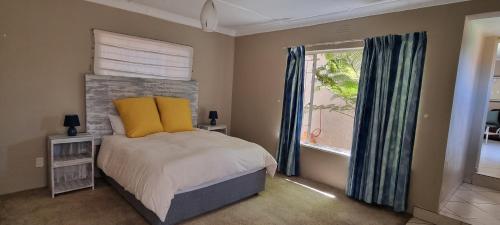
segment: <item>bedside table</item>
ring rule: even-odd
[[[94,154],[95,150],[94,143],[94,139],[91,134],[81,133],[76,136],[58,135],[53,135],[48,137],[48,160],[49,184],[51,191],[52,199],[57,194],[84,188],[90,188],[94,189]]]
[[[223,124],[216,125],[202,124],[203,125],[199,125],[198,128],[210,131],[214,131],[222,133],[227,135],[227,126]]]

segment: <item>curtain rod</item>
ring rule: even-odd
[[[348,43],[362,42],[365,40],[363,39],[354,39],[352,40],[341,41],[331,42],[314,43],[312,44],[305,44],[304,47],[312,47],[319,46],[332,45],[336,45]],[[290,46],[282,48],[285,49],[285,50],[291,47],[296,47],[294,46]]]

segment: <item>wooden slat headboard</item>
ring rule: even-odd
[[[101,136],[113,134],[108,117],[109,114],[118,115],[111,100],[129,97],[150,96],[165,96],[180,97],[189,99],[191,103],[193,125],[196,126],[198,117],[198,94],[199,90],[197,81],[182,81],[161,79],[106,76],[87,74],[85,78],[86,114],[86,126],[87,132],[93,134],[96,140],[96,144],[100,144]]]

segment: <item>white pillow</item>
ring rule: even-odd
[[[113,131],[113,135],[124,135],[125,133],[125,129],[122,121],[120,117],[116,115],[107,114],[110,121],[111,126]]]

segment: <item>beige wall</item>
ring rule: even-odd
[[[410,191],[410,206],[418,206],[435,212],[438,210],[447,140],[461,40],[466,15],[500,10],[500,4],[495,0],[473,0],[475,1],[368,17],[308,27],[240,37],[236,38],[235,69],[233,88],[232,123],[232,135],[257,142],[274,154],[276,147],[281,115],[284,72],[286,57],[283,47],[292,45],[356,39],[388,34],[421,31],[428,31],[428,42],[419,114],[414,150]],[[313,171],[324,177],[334,176],[335,171],[329,169]],[[321,164],[319,160],[330,160],[326,154],[313,160],[302,159],[303,163],[316,163]],[[316,168],[306,165],[302,165],[303,168]],[[426,113],[429,118],[423,118]],[[306,153],[302,157],[308,157]],[[326,183],[329,181],[319,180]]]
[[[495,75],[500,76],[500,60],[498,59],[497,58],[495,65]]]
[[[500,102],[489,102],[488,110],[495,109],[500,109]],[[494,68],[495,74],[495,76],[500,76],[500,60],[498,59],[496,59],[495,66],[495,70]],[[493,93],[493,91],[500,91],[500,90],[491,90],[491,93]],[[490,98],[491,100],[491,97]]]
[[[345,190],[347,182],[349,162],[349,157],[345,155],[322,151],[305,147],[301,148],[300,172],[300,176],[309,179],[322,182],[323,183],[342,190]]]
[[[472,111],[471,128],[471,132],[469,144],[469,148],[466,153],[466,161],[465,176],[467,181],[471,181],[471,177],[476,171],[476,165],[479,159],[481,149],[483,141],[484,131],[489,103],[489,96],[491,92],[492,77],[494,73],[497,38],[496,36],[483,36],[483,43],[481,47],[481,52],[480,59],[478,63],[478,69],[475,74],[476,80],[474,91],[474,102],[471,106]]]
[[[489,105],[488,110],[496,109],[500,109],[500,102],[490,102]]]
[[[471,132],[471,118],[473,114],[471,107],[474,103],[474,87],[476,83],[476,74],[483,44],[483,37],[480,33],[477,27],[473,25],[470,21],[466,21],[462,38],[462,43],[455,86],[451,118],[448,137],[449,141],[447,145],[443,173],[443,178],[441,188],[440,202],[444,203],[446,199],[450,198],[454,191],[463,180],[465,176],[465,167],[466,161],[465,157],[469,144]]]
[[[35,157],[46,156],[46,135],[66,131],[62,126],[63,115],[67,113],[78,113],[84,125],[84,74],[91,71],[92,43],[91,29],[95,28],[187,45],[194,47],[194,68],[193,79],[199,81],[200,94],[199,101],[201,121],[205,121],[209,110],[218,110],[221,123],[231,123],[232,84],[234,59],[234,38],[216,33],[205,33],[199,29],[168,22],[150,17],[107,7],[79,0],[16,0],[14,1],[0,1],[0,34],[6,33],[6,37],[0,36],[0,194],[38,187],[45,186],[46,168],[35,168]],[[80,130],[85,130],[85,125]]]

